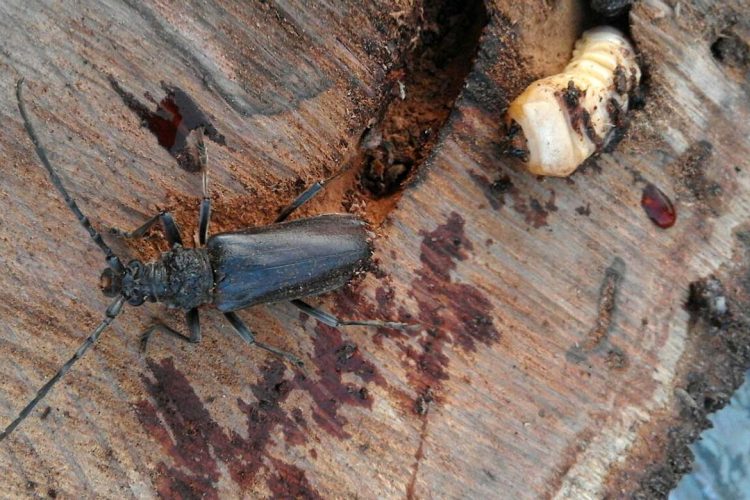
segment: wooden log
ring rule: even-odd
[[[214,232],[267,222],[306,185],[344,170],[303,214],[349,210],[373,224],[376,267],[344,290],[311,301],[340,315],[419,322],[414,332],[328,329],[283,303],[241,312],[259,338],[301,356],[308,366],[306,377],[242,343],[218,314],[203,311],[204,342],[194,346],[157,336],[141,354],[137,334],[156,318],[181,328],[182,317],[154,304],[129,309],[21,427],[0,446],[4,490],[10,495],[164,497],[597,497],[642,489],[643,471],[669,451],[665,437],[690,371],[709,373],[714,366],[695,354],[713,332],[699,329],[684,306],[690,284],[713,273],[722,279],[734,322],[748,305],[747,256],[740,238],[750,210],[748,70],[747,2],[639,2],[629,14],[630,31],[647,69],[645,107],[632,113],[628,132],[612,153],[603,153],[570,179],[535,179],[502,152],[500,124],[506,104],[532,80],[562,67],[591,13],[574,2],[485,2],[460,13],[414,1],[372,2],[165,3],[161,2],[6,2],[1,6],[0,113],[7,125],[0,141],[0,196],[6,207],[0,226],[1,425],[9,421],[100,320],[107,303],[96,285],[102,257],[73,219],[33,154],[14,101],[15,80],[26,76],[28,106],[43,142],[66,185],[96,227],[135,227],[160,208],[172,210],[188,242],[195,233],[201,178],[183,170],[110,86],[108,74],[138,99],[161,98],[160,80],[180,87],[206,112],[227,146],[207,142]],[[654,183],[676,203],[678,222],[666,231],[651,224],[639,204],[645,182]],[[156,231],[142,243],[110,242],[122,254],[151,259],[165,248]],[[748,360],[722,345],[714,353],[738,374]],[[385,177],[406,186],[391,191]]]

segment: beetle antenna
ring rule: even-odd
[[[102,238],[101,234],[95,230],[86,216],[84,216],[75,201],[64,187],[60,178],[51,165],[35,131],[31,123],[22,98],[22,90],[24,79],[23,77],[18,80],[16,87],[16,94],[19,110],[24,122],[24,126],[34,145],[37,155],[49,174],[52,183],[58,190],[61,194],[68,207],[73,213],[77,219],[100,249],[104,252],[107,264],[115,271],[121,272],[124,268],[120,260]]]
[[[101,334],[112,322],[121,311],[125,298],[120,295],[107,309],[105,318],[81,345],[74,354],[44,386],[38,391],[36,395],[10,424],[0,434],[0,441],[7,437],[29,414],[35,407],[46,395],[59,380],[65,375],[76,361],[82,357],[85,353],[98,339]]]

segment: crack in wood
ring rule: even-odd
[[[422,422],[419,439],[419,444],[415,456],[415,461],[413,465],[412,474],[409,482],[406,488],[406,496],[408,500],[416,499],[416,483],[418,476],[421,462],[424,457],[424,444],[427,436],[428,420],[428,413],[424,413],[421,417]]]
[[[269,80],[285,81],[287,85],[283,89],[292,91],[269,96],[261,90],[255,95],[242,89],[240,84],[223,75],[220,69],[207,55],[203,53],[176,29],[160,18],[156,12],[141,2],[132,0],[123,0],[130,8],[137,12],[163,42],[177,51],[191,69],[197,72],[206,87],[214,91],[236,112],[245,117],[256,115],[273,115],[297,108],[300,102],[316,96],[330,88],[331,82],[320,67],[307,61],[299,61],[299,64],[286,67],[290,73],[279,75],[267,74],[272,70],[263,64],[254,64],[255,74],[262,76],[265,72]],[[299,51],[294,57],[302,57],[304,53]]]
[[[613,319],[616,309],[618,292],[626,269],[625,262],[619,257],[615,257],[612,263],[605,271],[605,275],[600,289],[596,320],[593,327],[585,337],[583,341],[572,346],[566,354],[566,358],[570,361],[577,364],[586,360],[591,353],[604,353],[607,365],[611,368],[622,369],[627,365],[627,356],[622,350],[611,342],[610,335],[613,325]]]

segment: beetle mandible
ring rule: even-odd
[[[120,313],[125,303],[138,307],[146,301],[163,303],[168,307],[184,310],[189,331],[189,338],[163,324],[154,324],[141,335],[143,345],[157,329],[191,342],[199,342],[201,338],[198,306],[210,305],[221,311],[244,341],[302,366],[301,360],[292,354],[256,340],[251,331],[235,312],[254,305],[287,301],[328,326],[358,325],[403,329],[412,326],[401,323],[370,320],[343,321],[302,301],[303,297],[320,294],[344,286],[357,270],[369,261],[371,252],[364,222],[354,215],[328,214],[284,222],[286,218],[323,188],[324,182],[315,183],[281,211],[274,224],[208,236],[211,202],[208,193],[206,169],[203,169],[203,195],[199,212],[199,248],[185,248],[179,230],[170,212],[161,211],[132,232],[113,229],[110,233],[127,238],[143,237],[154,224],[161,223],[170,248],[157,260],[145,263],[136,259],[124,264],[83,214],[51,165],[28,116],[22,97],[23,77],[16,84],[16,94],[19,110],[38,157],[69,208],[105,255],[107,266],[101,274],[100,285],[104,295],[115,298],[107,309],[103,320],[71,357],[45,385],[0,435],[0,441],[9,435],[30,413],[56,383],[89,348]],[[205,161],[205,150],[201,150],[202,160]]]

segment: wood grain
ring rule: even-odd
[[[423,328],[410,334],[353,328],[340,332],[319,324],[282,303],[240,313],[259,337],[304,358],[310,376],[292,373],[276,360],[243,345],[218,315],[204,312],[204,342],[189,346],[158,336],[143,356],[136,336],[155,317],[180,326],[181,317],[152,304],[127,312],[53,392],[42,406],[0,447],[3,491],[12,496],[231,497],[601,497],[609,472],[628,456],[642,428],[673,404],[673,384],[690,341],[684,304],[689,283],[744,258],[734,236],[750,215],[748,68],[722,63],[710,51],[719,34],[731,28],[747,43],[747,2],[638,2],[630,14],[631,31],[648,73],[645,109],[634,111],[628,133],[613,152],[602,154],[570,179],[537,179],[524,172],[521,163],[501,155],[500,125],[505,105],[533,79],[563,65],[587,15],[577,2],[485,2],[488,18],[473,67],[433,150],[375,229],[376,269],[347,289],[313,301],[341,315],[417,321]],[[4,2],[0,7],[0,113],[6,126],[0,140],[0,195],[5,207],[0,223],[0,414],[7,423],[101,318],[107,301],[97,289],[102,260],[52,188],[23,131],[13,95],[16,78],[27,77],[29,109],[63,181],[97,227],[135,227],[161,207],[173,210],[185,236],[195,234],[200,179],[183,171],[110,88],[108,73],[134,94],[161,96],[160,80],[179,85],[209,114],[228,147],[209,144],[211,187],[216,208],[211,231],[265,223],[305,185],[356,164],[360,137],[392,96],[393,73],[416,31],[421,6],[413,1],[339,2],[184,2]],[[639,205],[644,179],[657,185],[676,203],[678,222],[666,232],[651,223]],[[353,173],[309,210],[340,211],[347,194],[349,208],[367,217],[383,207],[356,189]],[[112,243],[123,254],[154,257],[162,246],[151,238],[140,244]]]

